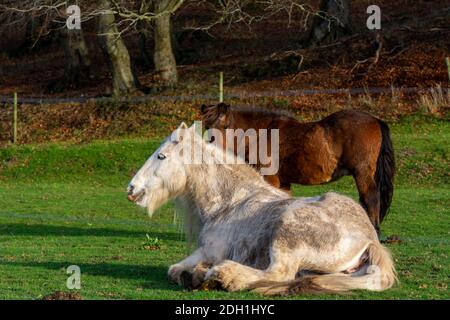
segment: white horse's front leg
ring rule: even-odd
[[[195,251],[189,256],[183,260],[176,264],[170,266],[168,271],[168,275],[169,279],[179,284],[180,285],[182,284],[180,278],[181,273],[184,271],[192,271],[194,267],[205,259],[201,248],[199,248]]]
[[[282,261],[272,262],[270,266],[265,270],[261,270],[250,267],[231,260],[226,260],[221,263],[211,268],[206,274],[205,281],[214,280],[220,282],[223,288],[229,291],[236,291],[248,289],[250,287],[255,283],[260,281],[275,282],[280,282],[294,279],[297,271],[297,268],[295,264],[289,263],[291,261]]]

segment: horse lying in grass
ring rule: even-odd
[[[395,282],[396,278],[393,261],[389,253],[380,243],[375,230],[362,207],[350,198],[331,192],[316,198],[294,198],[266,182],[255,169],[245,164],[223,164],[227,153],[223,149],[205,141],[195,132],[194,126],[188,128],[183,124],[168,137],[132,179],[128,187],[128,199],[148,209],[150,217],[156,209],[170,199],[176,198],[189,214],[198,215],[202,223],[197,250],[185,259],[169,268],[168,275],[171,280],[186,285],[186,278],[193,281],[187,286],[198,287],[204,282],[215,281],[228,291],[251,290],[268,295],[331,292],[340,292],[354,289],[383,290],[390,288]],[[193,150],[200,150],[203,156],[200,163],[186,163],[185,158]]]

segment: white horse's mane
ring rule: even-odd
[[[182,143],[188,143],[197,144],[202,150],[203,160],[201,164],[193,164],[187,166],[189,171],[191,171],[189,184],[192,191],[196,193],[211,193],[215,188],[210,187],[222,185],[221,192],[216,192],[217,197],[208,201],[229,206],[239,202],[240,198],[249,193],[254,192],[262,188],[269,198],[275,197],[281,199],[289,198],[290,196],[266,182],[256,169],[237,157],[235,154],[215,144],[206,141],[196,133],[192,126],[184,132],[190,135],[188,139],[183,139]],[[193,241],[197,239],[201,224],[199,216],[199,209],[194,205],[194,201],[187,196],[177,198],[179,200],[175,202],[178,209],[184,212],[182,223],[187,237],[189,247],[191,247]],[[224,159],[232,160],[230,164],[224,163]],[[208,202],[201,205],[208,206]],[[197,135],[196,139],[192,139]]]

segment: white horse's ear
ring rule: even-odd
[[[185,130],[189,128],[188,127],[185,122],[182,122],[178,128],[174,131],[172,133],[170,139],[173,142],[181,142],[183,139],[183,135],[185,134]]]

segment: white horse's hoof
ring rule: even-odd
[[[170,266],[167,274],[169,279],[170,280],[180,285],[181,285],[180,274],[185,270],[184,266],[183,266],[179,264],[175,264],[171,266]]]
[[[211,268],[206,272],[204,280],[206,281],[211,280],[220,280],[220,268],[219,266],[215,266]]]
[[[219,282],[223,289],[233,292],[234,291],[239,291],[243,289],[239,279],[235,278],[231,269],[229,265],[223,264],[224,265],[215,266],[207,272],[205,277],[205,281],[215,281]]]

